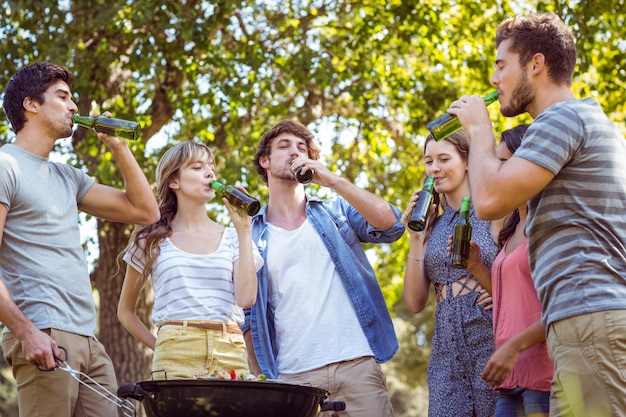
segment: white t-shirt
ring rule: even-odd
[[[307,219],[298,229],[290,231],[268,224],[268,242],[267,261],[269,281],[269,305],[275,316],[275,326],[278,351],[277,360],[279,372],[283,374],[293,374],[312,370],[328,364],[373,355],[344,287],[327,250],[310,223]]]
[[[160,244],[161,251],[151,273],[155,297],[152,315],[153,322],[158,326],[163,320],[210,320],[214,321],[244,323],[243,309],[236,305],[233,278],[233,264],[239,257],[239,244],[235,228],[226,227],[217,251],[210,254],[194,254],[182,251],[173,244],[169,238],[164,239]],[[137,246],[133,246],[124,256],[124,260],[140,272],[145,268],[145,260]],[[255,264],[257,270],[263,265],[263,261],[255,245],[252,245]]]

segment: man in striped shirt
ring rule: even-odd
[[[471,150],[469,159],[470,185],[475,208],[480,218],[491,219],[500,218],[528,200],[528,230],[531,271],[542,305],[542,319],[547,330],[548,349],[555,365],[555,376],[552,383],[550,416],[626,416],[626,140],[593,99],[576,99],[571,90],[571,82],[576,60],[575,38],[565,24],[554,14],[544,13],[508,19],[501,23],[496,32],[497,58],[491,81],[498,89],[502,115],[512,117],[527,112],[535,119],[511,160],[502,163],[495,155],[493,130],[486,107],[480,97],[464,96],[450,105],[449,113],[457,115],[471,137]]]

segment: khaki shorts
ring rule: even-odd
[[[550,417],[613,417],[626,416],[626,310],[607,310],[599,312],[584,314],[554,322],[549,326],[547,334],[547,346],[551,357],[555,365],[555,373],[552,385],[550,404]]]
[[[152,378],[156,380],[189,378],[210,376],[215,370],[224,371],[234,370],[238,376],[242,373],[249,373],[246,349],[243,335],[222,330],[206,329],[187,326],[183,325],[166,325],[159,328],[154,352],[152,368]],[[201,321],[186,321],[190,323],[201,323]]]
[[[25,360],[21,343],[12,333],[5,333],[2,339],[2,345],[5,358],[11,367],[18,386],[18,406],[21,417],[59,417],[63,416],[82,417],[118,417],[118,407],[113,403],[79,382],[66,371],[58,370],[47,372],[41,371],[35,366]],[[59,345],[67,350],[67,364],[72,368],[83,372],[114,394],[117,390],[117,382],[113,365],[102,344],[94,338],[52,329],[45,330]],[[99,390],[93,383],[85,382]]]

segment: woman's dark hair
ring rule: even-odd
[[[514,154],[521,144],[523,138],[529,126],[528,124],[522,124],[508,130],[503,131],[501,135],[501,142],[505,143],[509,151]],[[519,210],[516,209],[506,217],[503,227],[498,236],[498,244],[499,248],[502,248],[507,239],[512,235],[516,228],[516,227],[520,220]]]

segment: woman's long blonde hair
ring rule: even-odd
[[[158,163],[156,171],[157,189],[161,217],[159,221],[141,228],[136,228],[133,232],[127,246],[120,255],[121,259],[135,243],[142,250],[143,256],[146,261],[145,266],[140,276],[143,281],[150,275],[153,266],[160,253],[159,243],[172,234],[171,223],[177,213],[178,203],[176,195],[170,187],[171,182],[179,177],[181,169],[196,161],[208,157],[210,161],[214,161],[213,153],[209,147],[205,144],[188,141],[179,143],[167,150]],[[143,239],[143,245],[138,244]]]

